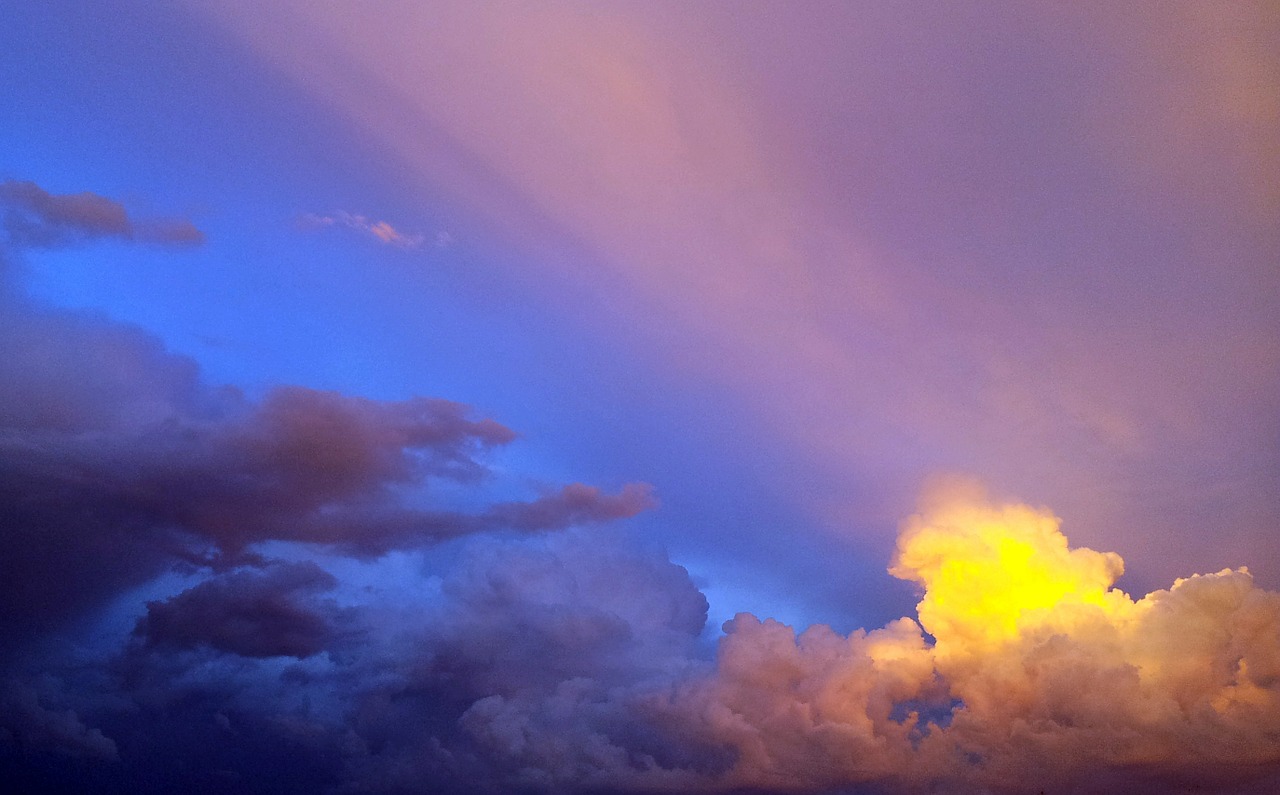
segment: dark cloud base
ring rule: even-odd
[[[488,454],[515,439],[515,432],[454,402],[431,398],[381,402],[298,387],[279,387],[256,403],[233,388],[206,386],[192,360],[167,352],[150,334],[102,318],[34,305],[25,299],[10,266],[25,251],[104,238],[186,245],[204,240],[189,222],[137,223],[118,202],[90,193],[56,196],[29,182],[0,183],[5,283],[0,305],[0,464],[0,661],[6,702],[0,729],[0,776],[19,791],[313,791],[360,778],[389,747],[413,760],[400,741],[427,739],[424,727],[451,724],[479,698],[476,681],[502,678],[473,664],[475,642],[497,656],[508,626],[496,622],[481,639],[464,635],[449,611],[436,606],[437,635],[421,637],[432,653],[414,656],[410,669],[360,653],[380,637],[371,611],[339,606],[330,594],[339,582],[316,563],[270,560],[254,549],[266,541],[294,542],[324,554],[366,559],[471,535],[540,533],[625,518],[655,504],[646,484],[629,484],[615,495],[581,483],[549,489],[529,501],[484,501]],[[567,624],[531,611],[521,641],[547,658],[517,679],[546,677],[558,665],[588,672],[595,654],[621,655],[631,631],[627,622],[601,614],[574,615]],[[64,644],[118,596],[173,570],[201,580],[175,597],[149,602],[127,645],[82,660]],[[442,478],[471,488],[482,507],[467,511],[428,508],[431,482]],[[510,599],[477,574],[475,610],[504,610]],[[684,636],[698,635],[706,603],[690,585],[693,607],[676,610]],[[328,710],[277,707],[295,690],[342,703]],[[407,680],[392,688],[364,683],[365,674]],[[282,662],[323,659],[318,671]]]

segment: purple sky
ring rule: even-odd
[[[0,521],[0,772],[33,791],[897,791],[1019,791],[1044,779],[1066,791],[1188,783],[1190,757],[1206,790],[1264,792],[1277,781],[1280,728],[1247,710],[1280,707],[1280,17],[1274,4],[273,2],[83,3],[17,2],[0,30]],[[1106,611],[1112,636],[1082,618],[1019,618],[1018,651],[945,651],[953,625],[915,604],[947,583],[910,566],[909,528],[942,520],[927,496],[956,477],[984,484],[990,506],[1025,504],[1056,515],[1071,544],[1121,556],[1120,587],[1140,604]],[[1054,632],[1076,645],[1027,690],[1027,715],[983,707],[996,659],[1041,660]],[[1062,717],[1043,682],[1106,692],[1133,671],[1132,713]],[[1176,628],[1205,638],[1203,665],[1228,679],[1189,684],[1156,662]],[[857,716],[784,700],[810,687],[863,704]],[[1034,711],[1049,727],[1027,746],[992,740]],[[1172,727],[1153,703],[1176,690],[1185,721]],[[1218,574],[1166,592],[1177,579],[1247,566],[1253,581]],[[1097,724],[1151,745],[1067,731]]]

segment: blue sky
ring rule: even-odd
[[[876,583],[845,598],[864,604],[880,591],[895,591],[881,611],[889,617],[910,606],[910,594],[881,573],[893,531],[889,525],[874,558],[827,568],[817,548],[788,562],[818,592],[797,594],[787,575],[777,577],[779,549],[805,548],[809,518],[785,491],[818,476],[797,459],[780,468],[778,453],[740,430],[755,423],[723,388],[706,379],[662,371],[667,350],[699,345],[684,332],[645,328],[633,305],[614,315],[591,287],[546,278],[537,254],[454,229],[482,228],[484,222],[397,169],[396,163],[269,68],[258,64],[251,78],[228,79],[227,62],[239,58],[252,65],[240,44],[199,14],[103,8],[25,9],[33,29],[13,26],[9,59],[28,76],[14,105],[33,109],[8,128],[11,177],[32,179],[52,191],[76,192],[89,183],[103,195],[135,198],[140,211],[191,217],[210,238],[210,245],[180,255],[113,245],[33,257],[30,291],[52,303],[101,311],[150,330],[174,350],[198,359],[209,380],[260,392],[272,384],[293,383],[388,399],[428,393],[468,402],[517,428],[525,439],[502,460],[531,478],[615,483],[644,478],[660,487],[664,516],[645,531],[701,560],[713,587],[727,589],[747,603],[717,606],[725,619],[740,609],[786,611],[791,620],[858,624],[882,619],[864,608],[822,606],[818,600],[846,594],[850,585],[828,584],[853,567]],[[401,250],[341,228],[301,229],[300,216],[350,207],[431,238],[421,249]],[[576,258],[569,268],[593,269],[590,252],[571,249],[546,256]],[[747,536],[768,552],[739,548],[721,560],[725,543]],[[833,481],[815,488],[847,488]]]

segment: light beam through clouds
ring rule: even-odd
[[[1279,518],[1275,445],[1279,379],[1274,185],[1280,182],[1274,143],[1280,68],[1274,15],[1258,4],[1234,4],[1216,15],[1193,3],[1135,4],[1113,9],[1033,3],[992,14],[973,6],[704,4],[649,3],[516,5],[390,3],[377,15],[306,3],[220,5],[207,13],[270,64],[389,152],[404,178],[469,208],[470,239],[491,240],[500,263],[516,250],[533,292],[577,291],[583,322],[652,369],[729,392],[744,414],[808,467],[785,490],[807,492],[796,508],[836,540],[851,534],[883,551],[896,510],[929,471],[976,471],[998,488],[1053,503],[1094,544],[1124,526],[1127,537],[1113,540],[1147,571],[1170,576],[1201,559],[1228,560],[1268,543]],[[1274,552],[1254,564],[1268,582],[1280,582]],[[1225,519],[1212,541],[1194,529],[1215,516]],[[845,498],[852,483],[865,488],[856,508]]]

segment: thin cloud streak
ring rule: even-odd
[[[0,183],[0,207],[4,210],[3,229],[9,244],[20,247],[56,247],[69,245],[84,239],[113,238],[176,246],[199,246],[205,242],[205,235],[189,221],[156,219],[134,220],[120,203],[94,193],[52,194],[30,181],[8,180]]]
[[[306,213],[299,217],[299,225],[305,229],[315,229],[332,226],[339,226],[359,232],[384,244],[406,249],[415,249],[421,247],[426,238],[420,234],[409,234],[399,231],[387,221],[371,219],[363,215],[340,211],[327,214]]]

